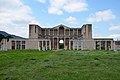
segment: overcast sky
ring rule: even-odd
[[[29,23],[32,23],[40,25],[42,27],[53,27],[60,24],[63,24],[69,27],[73,27],[78,28],[82,26],[84,24],[92,24],[93,26],[93,37],[111,37],[115,39],[120,39],[120,0],[0,0],[0,29],[1,31],[5,31],[12,34],[18,35],[24,37],[28,37],[28,31]]]

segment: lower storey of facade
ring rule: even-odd
[[[21,49],[19,50],[25,49],[29,49],[44,50],[57,50],[61,49],[70,50],[115,50],[119,49],[120,51],[120,44],[116,44],[116,42],[111,39],[105,39],[107,40],[103,39],[105,40],[101,39],[102,40],[98,39],[78,39],[62,38],[53,38],[49,39],[9,39],[8,43],[6,39],[4,39],[2,40],[0,46],[0,50],[8,50]]]

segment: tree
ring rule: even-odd
[[[6,37],[5,36],[1,34],[0,35],[0,43],[2,39]]]
[[[5,37],[4,35],[0,34],[0,43],[2,39],[7,39],[8,42],[10,37],[11,39],[12,37],[10,35]]]

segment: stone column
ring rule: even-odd
[[[83,44],[83,40],[81,40],[81,50],[83,50],[84,45]]]
[[[53,50],[54,48],[54,36],[53,38]]]
[[[8,49],[11,49],[12,51],[12,41],[10,39],[10,43],[6,45],[9,45]]]
[[[70,35],[70,28],[69,30],[69,37]]]
[[[51,51],[51,39],[49,42],[49,48]]]
[[[112,40],[111,42],[111,50],[114,50],[115,44],[114,46],[115,42],[114,44]]]
[[[47,41],[46,39],[45,44],[46,48],[45,48],[47,51]]]
[[[69,38],[69,42],[70,42],[70,36]],[[69,44],[69,45],[70,45],[71,44]],[[70,46],[70,48],[71,48],[71,47]]]
[[[16,45],[17,47],[16,43],[16,39],[15,42],[15,51],[16,49]]]
[[[54,28],[53,30],[53,36],[54,34]]]
[[[42,43],[42,51],[44,47],[43,46],[43,40]]]
[[[79,40],[77,40],[77,50],[79,50]]]
[[[57,36],[57,50],[59,50],[59,38]]]
[[[45,30],[45,36],[46,34],[46,28]]]
[[[105,50],[107,50],[107,41],[105,41]]]
[[[78,28],[77,30],[77,37],[78,35]]]
[[[100,51],[101,49],[101,40],[100,42]]]
[[[65,41],[65,37],[64,39],[64,49],[66,49],[66,46],[65,43],[66,45]]]
[[[69,39],[69,50],[71,50],[71,41]]]
[[[40,41],[38,41],[38,49],[40,52]]]
[[[22,50],[22,41],[20,41],[20,50]]]
[[[57,31],[57,35],[59,35],[59,29],[57,29],[58,33]]]
[[[73,39],[73,50],[75,50],[75,41]]]
[[[50,28],[49,30],[49,36],[50,34]]]

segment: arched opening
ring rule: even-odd
[[[65,41],[61,40],[59,42],[59,49],[64,49],[64,42]]]

